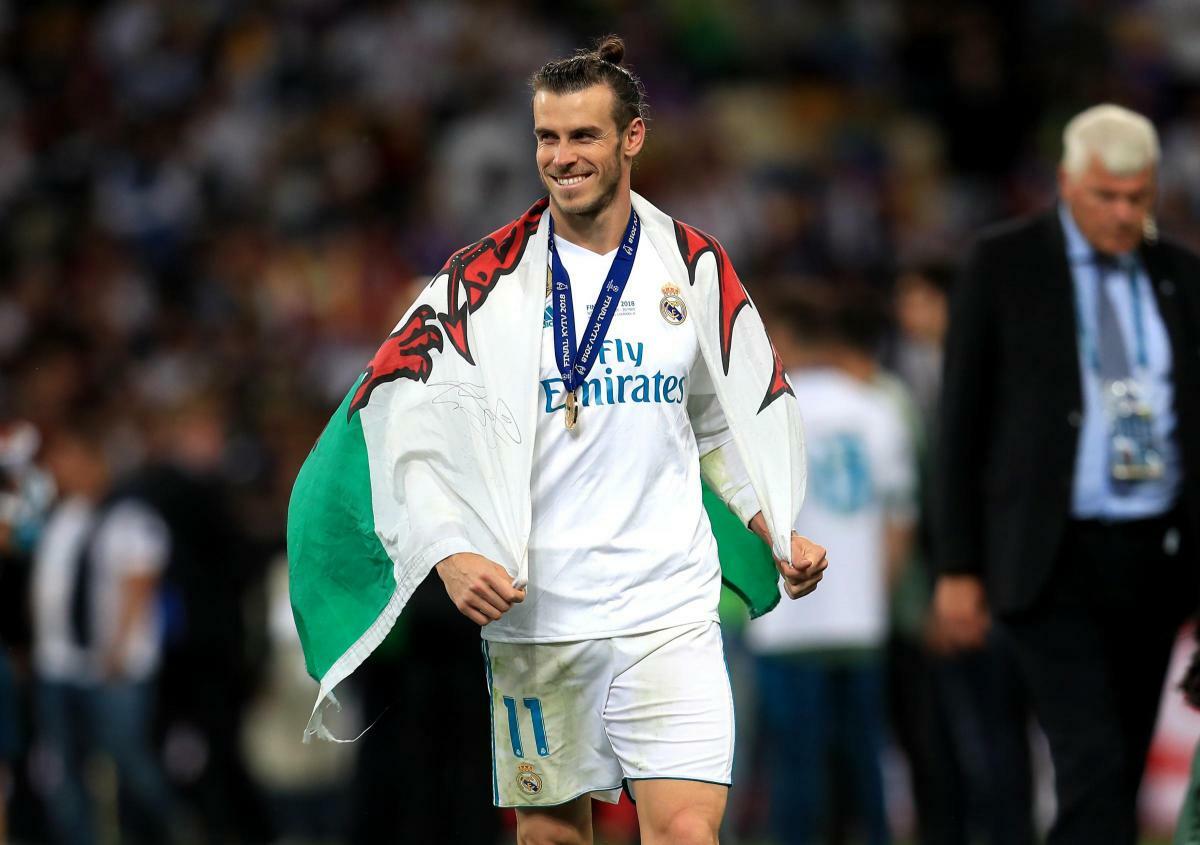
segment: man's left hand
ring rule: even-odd
[[[807,595],[816,589],[828,565],[825,548],[793,531],[791,538],[791,564],[786,560],[775,560],[776,566],[783,577],[785,590],[789,598],[795,599]]]
[[[791,535],[791,550],[792,564],[785,560],[775,559],[776,567],[784,579],[785,591],[790,598],[794,599],[807,595],[815,590],[828,564],[825,548],[802,536],[793,531]],[[768,546],[772,545],[764,517],[761,511],[750,520],[749,526]]]

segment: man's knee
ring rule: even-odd
[[[581,831],[570,825],[555,819],[555,823],[523,823],[518,825],[517,840],[518,845],[590,845],[591,841],[590,832]]]
[[[519,810],[517,814],[517,845],[592,845],[590,799],[578,799],[569,804],[544,810]]]
[[[663,845],[718,845],[718,831],[708,814],[685,807],[670,817],[665,828],[654,841]]]
[[[638,781],[635,788],[643,845],[716,845],[727,796],[727,788],[717,784],[668,779]]]

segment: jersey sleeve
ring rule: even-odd
[[[704,481],[743,523],[747,524],[761,509],[745,468],[732,437],[727,420],[716,395],[708,369],[703,359],[699,357],[692,368],[688,404],[688,412],[700,455],[701,475]]]
[[[170,549],[170,533],[166,524],[160,516],[148,507],[138,502],[129,501],[116,504],[107,515],[97,541],[106,566],[112,567],[112,571],[127,575],[151,575],[161,573],[167,565]]]

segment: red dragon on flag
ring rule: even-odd
[[[678,247],[689,274],[689,283],[694,286],[697,264],[705,253],[712,253],[717,263],[720,309],[720,343],[723,371],[726,376],[729,372],[734,323],[742,308],[752,304],[725,250],[714,237],[675,219],[674,226]],[[784,370],[781,359],[772,344],[774,367],[767,391],[759,409],[759,413],[783,394],[794,394],[784,375]]]
[[[543,198],[533,205],[524,215],[477,242],[455,252],[434,277],[447,279],[447,307],[445,313],[435,313],[431,306],[423,303],[381,346],[367,366],[348,410],[349,417],[367,405],[374,389],[382,384],[403,378],[426,383],[432,371],[432,351],[443,351],[443,336],[437,325],[428,325],[436,316],[453,348],[471,365],[475,364],[468,345],[467,325],[468,315],[479,310],[500,278],[515,271],[548,203],[548,198]],[[465,292],[465,301],[460,302],[460,289]]]
[[[374,389],[381,384],[403,378],[426,382],[432,371],[432,352],[436,350],[440,352],[443,348],[442,334],[435,325],[426,325],[435,318],[434,308],[424,304],[416,309],[405,323],[386,339],[368,365],[348,409],[348,418],[366,405]]]
[[[516,269],[548,203],[548,198],[542,198],[519,218],[477,242],[454,253],[437,275],[448,274],[448,302],[446,312],[438,315],[452,346],[469,364],[475,364],[468,344],[467,327],[468,314],[476,311],[483,305],[499,278],[512,272]],[[459,304],[459,288],[465,289],[466,301]]]

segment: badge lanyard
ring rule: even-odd
[[[1131,374],[1111,382],[1107,380],[1101,360],[1100,347],[1103,341],[1099,335],[1103,321],[1100,315],[1101,301],[1097,300],[1095,332],[1086,331],[1081,305],[1076,297],[1076,312],[1080,338],[1089,364],[1104,389],[1110,415],[1109,472],[1112,492],[1118,495],[1128,495],[1134,488],[1133,482],[1153,480],[1162,477],[1161,451],[1155,446],[1152,413],[1140,398],[1141,392]],[[1136,345],[1137,366],[1144,372],[1149,367],[1137,266],[1131,266],[1128,271]],[[1097,266],[1098,283],[1094,288],[1097,296],[1108,296],[1104,266]]]
[[[551,268],[555,360],[566,391],[566,425],[568,429],[574,428],[579,411],[576,392],[594,365],[596,357],[616,313],[620,297],[630,277],[640,237],[640,220],[632,210],[626,229],[599,294],[584,332],[582,343],[577,349],[570,278],[555,247],[553,216],[549,224],[549,248]]]
[[[1144,371],[1148,366],[1148,357],[1142,313],[1142,305],[1137,278],[1138,268],[1134,266],[1129,269],[1128,274],[1133,310],[1136,345],[1137,365]],[[1099,375],[1100,369],[1100,362],[1097,344],[1098,340],[1088,329],[1083,317],[1081,304],[1076,296],[1075,303],[1079,335],[1092,370]],[[1097,275],[1100,283],[1094,287],[1097,296],[1107,296],[1106,285],[1106,274],[1103,267],[1097,265]]]

